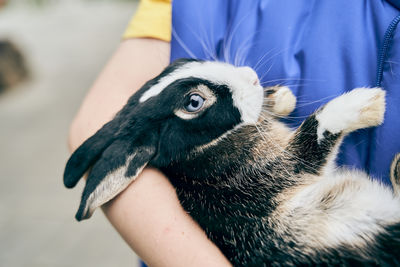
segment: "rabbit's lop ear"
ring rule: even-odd
[[[115,119],[106,124],[95,134],[88,139],[72,154],[67,163],[64,173],[64,185],[68,188],[73,188],[88,169],[99,158],[101,154],[114,140],[114,136],[115,130],[117,126]]]
[[[101,154],[110,144],[114,140],[113,135],[111,130],[113,122],[113,120],[103,126],[99,131],[84,142],[71,156],[68,161],[64,171],[64,184],[67,188],[71,188],[75,186],[91,165],[98,159]]]
[[[132,144],[131,140],[117,139],[102,153],[101,157],[94,165],[87,180],[82,196],[81,201],[76,217],[78,221],[89,218],[96,208],[109,201],[126,188],[131,182],[135,180],[147,164],[153,157],[156,151],[156,146],[149,142],[145,142]],[[156,140],[156,137],[150,139]]]
[[[73,188],[89,168],[100,158],[102,154],[114,141],[118,136],[121,131],[121,125],[123,121],[132,122],[126,118],[129,118],[131,106],[135,104],[134,102],[133,104],[127,105],[110,121],[101,128],[92,136],[85,141],[70,157],[66,165],[64,173],[64,185],[68,188]]]

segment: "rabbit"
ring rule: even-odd
[[[383,121],[385,109],[385,91],[379,88],[357,88],[333,99],[312,114],[296,130],[291,130],[278,119],[283,115],[288,115],[294,108],[296,100],[287,87],[270,87],[264,91],[254,70],[249,67],[236,67],[226,63],[181,58],[168,66],[160,75],[149,81],[131,97],[121,111],[75,151],[67,162],[64,174],[64,185],[69,188],[74,187],[86,171],[90,170],[76,217],[78,221],[89,218],[96,208],[110,200],[132,183],[146,166],[158,168],[167,176],[174,187],[183,208],[191,215],[234,266],[371,265],[400,265],[400,161],[398,155],[393,162],[391,171],[394,190],[369,177],[364,172],[336,167],[334,162],[340,145],[345,135],[358,129],[380,125]]]

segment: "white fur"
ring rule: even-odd
[[[102,205],[112,199],[123,190],[132,182],[136,179],[138,175],[144,169],[145,165],[136,171],[135,175],[128,177],[125,176],[129,163],[133,159],[135,155],[130,155],[127,159],[125,164],[117,169],[108,173],[107,175],[90,195],[86,203],[86,206],[83,213],[85,216],[88,211],[90,216],[96,208]]]
[[[330,101],[316,116],[318,123],[317,136],[318,134],[318,142],[322,141],[324,132],[327,131],[333,134],[342,132],[347,133],[362,128],[379,125],[383,121],[383,117],[385,109],[385,92],[379,88],[357,88]]]
[[[169,85],[173,82],[180,79],[192,77],[204,79],[216,84],[220,84],[227,85],[232,92],[234,105],[239,109],[242,119],[245,123],[255,123],[257,120],[261,112],[263,100],[263,89],[259,83],[257,75],[250,67],[235,67],[226,63],[216,62],[189,62],[166,76],[161,78],[159,82],[142,95],[139,101],[144,102],[150,98],[158,95]]]
[[[360,247],[364,246],[368,240],[372,240],[377,233],[382,232],[384,227],[400,220],[400,198],[393,195],[391,189],[375,181],[369,179],[366,174],[356,171],[348,171],[341,170],[331,174],[321,177],[319,181],[308,186],[297,192],[285,205],[285,209],[291,216],[291,227],[298,225],[304,229],[306,234],[304,242],[308,242],[314,246],[333,247],[345,243]],[[327,209],[322,208],[319,204],[325,195],[336,187],[340,189],[330,204],[331,208]],[[316,217],[319,221],[314,221]]]
[[[182,119],[187,120],[188,120],[198,117],[198,115],[201,113],[192,113],[184,112],[183,110],[179,109],[174,111],[175,115]]]

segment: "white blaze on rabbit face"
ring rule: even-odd
[[[248,67],[235,67],[226,63],[216,62],[209,62],[193,61],[184,64],[169,74],[161,78],[156,85],[153,86],[142,95],[139,101],[142,103],[153,97],[158,95],[173,82],[182,79],[191,77],[203,79],[211,82],[217,85],[227,85],[232,94],[233,102],[240,112],[243,123],[256,123],[261,112],[263,100],[263,89],[259,82],[257,75],[254,70]],[[184,117],[187,118],[186,114]]]

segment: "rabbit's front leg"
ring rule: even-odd
[[[296,98],[293,94],[291,90],[286,86],[273,86],[264,88],[265,94],[265,100],[264,107],[276,117],[288,116],[295,109],[296,103]]]
[[[295,166],[294,170],[298,173],[302,173],[321,174],[326,166],[333,164],[337,153],[337,149],[342,141],[344,135],[358,129],[380,125],[383,121],[385,109],[385,91],[378,88],[357,88],[332,100],[305,120],[301,126],[295,132],[287,148]]]

